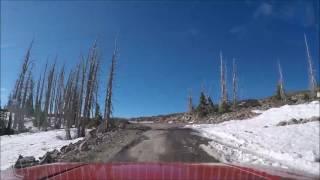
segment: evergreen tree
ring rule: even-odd
[[[208,101],[208,105],[207,108],[209,113],[213,113],[216,112],[216,109],[212,100],[210,96],[208,96],[207,101]]]
[[[200,100],[199,104],[197,108],[197,112],[200,117],[203,117],[207,115],[208,113],[208,108],[207,110],[208,102],[208,101],[204,93],[202,91],[200,95]]]

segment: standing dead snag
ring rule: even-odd
[[[80,109],[79,104],[79,97],[78,99],[79,93],[79,85],[78,87],[79,83],[80,69],[81,64],[79,63],[77,66],[75,74],[75,77],[73,85],[72,92],[73,93],[72,96],[73,96],[72,99],[72,105],[73,109],[72,114],[73,112],[72,116],[72,120],[71,124],[77,124],[78,120],[79,120],[78,113],[77,114],[79,107]]]
[[[104,116],[105,122],[105,128],[108,129],[112,127],[113,123],[111,120],[112,108],[112,101],[113,87],[114,75],[115,71],[115,67],[116,59],[118,55],[118,50],[117,43],[115,40],[115,48],[112,56],[112,60],[110,70],[109,77],[107,85],[107,89],[106,93],[105,104]]]
[[[278,65],[279,77],[277,89],[277,94],[278,98],[284,101],[286,101],[286,97],[284,89],[283,78],[282,70],[281,66],[280,61],[278,61]]]
[[[82,58],[82,64],[81,62],[82,68],[82,73],[80,89],[79,100],[79,108],[77,113],[79,114],[77,115],[79,118],[76,125],[77,129],[77,134],[79,138],[81,135],[81,124],[83,120],[81,119],[83,119],[82,114],[83,98],[84,90],[86,75],[87,71],[88,61],[85,61],[83,57]]]
[[[235,108],[237,103],[238,93],[238,82],[237,71],[236,66],[235,59],[233,59],[233,73],[232,77],[233,91],[233,107]]]
[[[34,83],[33,76],[31,75],[29,84],[28,95],[26,102],[26,112],[28,116],[33,116],[34,114]]]
[[[74,82],[74,73],[75,72],[71,71],[68,78],[66,86],[64,90],[64,104],[63,111],[64,121],[64,125],[66,133],[66,139],[70,140],[71,138],[70,130],[71,124],[72,115],[73,111],[73,105],[72,101],[73,95],[73,91],[72,93]]]
[[[57,85],[56,90],[55,107],[55,123],[54,127],[57,129],[61,128],[62,120],[63,111],[64,95],[64,74],[65,74],[64,70],[64,66],[63,66],[59,74],[58,84]]]
[[[51,89],[52,88],[50,101],[49,104],[49,112],[48,114],[52,116],[54,115],[55,104],[56,98],[56,88],[57,84],[58,74],[55,72],[53,76],[53,81],[52,85]],[[48,124],[51,124],[51,120],[47,121],[50,123]],[[56,119],[55,117],[54,119]]]
[[[188,112],[191,114],[194,110],[193,102],[192,98],[192,94],[193,93],[189,92],[188,101]]]
[[[12,102],[9,108],[10,111],[14,113],[15,113],[14,116],[13,128],[16,128],[18,124],[18,130],[20,131],[23,126],[24,116],[23,110],[24,106],[24,102],[22,102],[24,95],[26,92],[28,88],[27,86],[26,88],[26,83],[28,83],[28,79],[27,81],[25,81],[26,75],[29,70],[30,64],[30,58],[33,41],[32,41],[28,49],[23,63],[21,72],[20,72],[18,80],[16,82],[15,87],[13,91],[12,98]]]
[[[96,43],[95,43],[89,53],[88,59],[89,63],[89,68],[86,86],[85,100],[84,103],[83,117],[81,120],[80,136],[83,137],[85,136],[85,127],[86,123],[90,118],[90,113],[92,108],[94,92],[94,87],[96,83],[96,77],[98,69],[99,63],[99,59],[98,54],[97,47]]]
[[[39,127],[39,123],[38,119],[40,112],[41,108],[39,103],[40,93],[41,78],[41,74],[37,82],[36,96],[35,103],[35,109],[34,113],[35,119],[33,122],[33,124],[35,127]]]
[[[223,61],[223,56],[221,51],[220,53],[220,78],[221,96],[219,110],[219,112],[225,112],[227,109],[228,97],[227,93],[226,80],[226,65]]]
[[[316,92],[317,84],[314,72],[313,64],[311,55],[309,51],[309,46],[308,46],[306,34],[304,34],[304,37],[306,49],[307,54],[308,68],[309,85],[310,89],[310,97],[313,98],[316,96]]]
[[[22,88],[23,86],[23,92],[21,105],[19,109],[20,112],[18,113],[19,117],[18,127],[18,131],[21,132],[21,131],[24,127],[24,115],[26,114],[27,106],[27,97],[29,93],[29,87],[31,79],[31,71],[29,71],[28,74],[26,81],[23,85]]]
[[[48,114],[50,102],[52,89],[54,75],[55,73],[55,66],[56,64],[54,63],[49,71],[48,75],[47,84],[46,94],[45,98],[44,115],[44,116],[43,128],[46,132],[49,125],[50,126],[48,118]]]
[[[42,105],[43,94],[45,87],[46,71],[47,71],[48,59],[47,60],[45,67],[43,76],[40,90],[39,98],[37,104],[38,104],[38,108],[39,108],[36,114],[36,119],[38,126],[39,131],[41,127],[43,122],[43,118]]]

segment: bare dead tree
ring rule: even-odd
[[[47,70],[48,63],[48,59],[47,58],[47,62],[46,62],[44,71],[41,85],[40,92],[37,104],[36,117],[36,121],[39,129],[39,131],[42,125],[43,120],[42,113],[43,115],[42,107],[42,103],[43,95],[45,87],[45,82]]]
[[[78,124],[78,120],[79,122],[80,120],[78,116],[80,114],[78,114],[80,107],[79,103],[79,99],[78,97],[80,93],[79,90],[79,82],[78,84],[80,77],[80,68],[81,64],[80,62],[77,66],[75,73],[75,77],[73,85],[73,90],[72,88],[73,94],[72,101],[73,115],[72,124]]]
[[[194,109],[192,95],[191,91],[189,92],[188,101],[188,112],[191,113],[195,110]]]
[[[65,67],[63,66],[60,71],[58,81],[58,83],[56,87],[56,91],[55,106],[55,116],[54,114],[55,119],[55,123],[54,127],[57,129],[61,128],[63,112],[64,98],[64,81]]]
[[[39,100],[40,92],[41,78],[41,74],[37,82],[36,95],[35,103],[37,103]]]
[[[35,113],[34,111],[35,120],[33,124],[35,124],[33,125],[37,127],[39,126],[39,122],[37,118],[38,118],[40,113],[41,113],[41,105],[39,103],[40,94],[41,78],[41,74],[37,82],[36,94],[35,105]]]
[[[51,95],[49,96],[51,96],[49,104],[49,114],[52,116],[54,113],[55,104],[56,100],[55,101],[56,95],[56,88],[57,84],[58,74],[55,72],[53,76],[52,89]],[[48,123],[51,124],[51,122]]]
[[[235,108],[237,103],[238,95],[238,82],[237,71],[235,59],[233,59],[233,73],[232,77],[233,91],[233,107]]]
[[[28,116],[33,116],[34,114],[34,82],[33,77],[31,74],[29,85],[27,101],[26,103],[27,113]]]
[[[47,83],[46,94],[45,98],[44,115],[44,116],[43,128],[46,132],[49,125],[50,127],[50,121],[48,119],[48,115],[49,107],[51,96],[53,80],[54,76],[56,63],[54,63],[50,69],[48,74]]]
[[[96,77],[98,69],[99,63],[99,61],[97,49],[97,45],[95,42],[89,53],[88,59],[89,63],[89,68],[86,86],[86,93],[85,97],[83,115],[84,117],[81,121],[80,136],[83,137],[85,136],[85,127],[86,123],[90,118],[90,113],[92,109],[93,99],[94,92],[94,88],[96,81]]]
[[[21,106],[20,104],[20,109],[18,115],[19,115],[18,128],[18,132],[21,132],[23,130],[24,126],[24,116],[26,113],[27,105],[26,101],[27,103],[27,98],[28,94],[29,84],[31,80],[31,71],[29,71],[28,74],[27,78],[25,82],[21,87],[23,88],[22,93],[23,91]]]
[[[227,92],[226,87],[225,72],[225,65],[223,61],[223,56],[221,51],[220,53],[220,79],[221,95],[221,103],[223,103],[227,101],[226,92],[227,94],[226,90]]]
[[[76,125],[77,129],[77,134],[79,138],[81,135],[81,131],[80,127],[83,118],[82,115],[83,103],[83,99],[85,83],[86,76],[88,63],[88,60],[85,61],[82,55],[82,64],[81,62],[82,68],[82,74],[80,87],[79,102],[78,114],[79,120],[78,120]]]
[[[66,133],[66,139],[70,140],[71,138],[70,130],[72,118],[73,109],[72,104],[72,100],[74,96],[71,94],[74,92],[72,92],[74,84],[74,78],[75,75],[73,71],[71,71],[68,78],[66,86],[64,92],[64,109],[63,107],[64,115],[64,125]]]
[[[95,108],[96,113],[93,113],[93,108],[91,108],[92,112],[92,117],[95,116],[95,115],[99,110],[100,107],[98,103],[98,87],[99,89],[98,85],[99,87],[98,77],[98,73],[100,66],[100,61],[98,60],[97,59],[95,68],[94,73],[94,79],[93,96],[94,96],[96,97],[92,97],[94,102],[93,102],[95,106],[94,108]]]
[[[20,73],[19,78],[16,84],[16,88],[14,89],[13,98],[13,99],[20,98],[21,98],[21,93],[23,92],[21,92],[23,88],[23,83],[25,82],[24,80],[27,72],[29,68],[30,63],[30,59],[31,51],[33,45],[33,41],[32,41],[28,49],[24,59],[23,66],[22,64],[22,69]]]
[[[220,54],[220,79],[221,95],[219,108],[219,112],[225,112],[227,109],[228,101],[228,97],[226,83],[226,77],[227,73],[226,69],[226,65],[223,61],[223,56],[221,51]]]
[[[115,47],[113,52],[111,64],[107,86],[105,102],[104,118],[105,120],[105,129],[110,129],[113,123],[111,119],[112,111],[112,101],[113,87],[115,71],[115,66],[118,53],[117,41],[115,41]]]
[[[96,120],[101,120],[102,116],[101,117],[100,106],[98,100],[98,85],[95,91],[95,115],[94,116]]]
[[[306,49],[307,54],[308,68],[309,85],[310,91],[310,97],[313,98],[316,96],[316,92],[317,84],[314,70],[313,63],[311,55],[309,51],[309,48],[307,40],[306,34],[304,34],[304,37]]]
[[[279,60],[278,62],[278,66],[279,78],[278,83],[279,91],[280,99],[284,101],[286,101],[286,97],[284,89],[283,77],[281,65]]]
[[[19,131],[20,131],[23,125],[24,115],[22,111],[24,105],[22,101],[23,97],[23,92],[25,88],[24,87],[26,83],[25,79],[28,71],[29,70],[30,62],[31,48],[32,50],[33,41],[32,41],[28,49],[23,62],[22,69],[20,72],[18,80],[16,82],[15,87],[13,91],[12,98],[12,102],[10,108],[9,106],[9,110],[15,114],[14,117],[13,128],[15,129],[19,123],[19,128],[18,126]]]
[[[228,95],[227,82],[228,78],[227,75],[228,75],[227,71],[228,73],[227,69],[227,65],[228,64],[224,63],[224,71],[223,69],[224,75],[224,92],[223,96],[224,98],[224,102],[226,102],[227,104],[228,100]]]

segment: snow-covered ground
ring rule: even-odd
[[[202,148],[211,155],[224,162],[267,165],[281,167],[312,174],[319,176],[320,171],[319,126],[319,121],[315,121],[302,124],[295,124],[283,126],[275,126],[282,121],[287,121],[293,118],[299,119],[303,118],[319,117],[319,102],[315,101],[310,103],[297,105],[286,105],[278,108],[274,108],[264,111],[256,111],[261,114],[253,118],[242,120],[233,120],[218,124],[212,124],[190,125],[186,126],[193,128],[199,132],[199,134],[213,140],[207,145],[202,145]]]
[[[35,117],[29,118],[25,117],[24,120],[25,120],[24,124],[25,128],[29,130],[29,132],[39,132],[39,129],[38,128],[34,126],[32,121],[34,118]]]
[[[36,158],[43,156],[47,151],[51,151],[55,149],[59,149],[62,147],[71,143],[75,143],[83,138],[79,138],[70,140],[64,140],[65,134],[64,128],[59,130],[52,130],[44,132],[28,133],[24,133],[13,135],[0,136],[1,148],[1,170],[7,169],[15,163],[20,153],[23,156],[33,156]],[[71,133],[72,137],[75,137],[76,129],[71,129]]]

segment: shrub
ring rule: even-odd
[[[225,113],[230,111],[230,107],[228,103],[226,102],[222,102],[219,106],[219,110],[218,108],[219,113]]]
[[[311,98],[310,97],[308,93],[304,93],[303,96],[303,100],[307,101]]]

